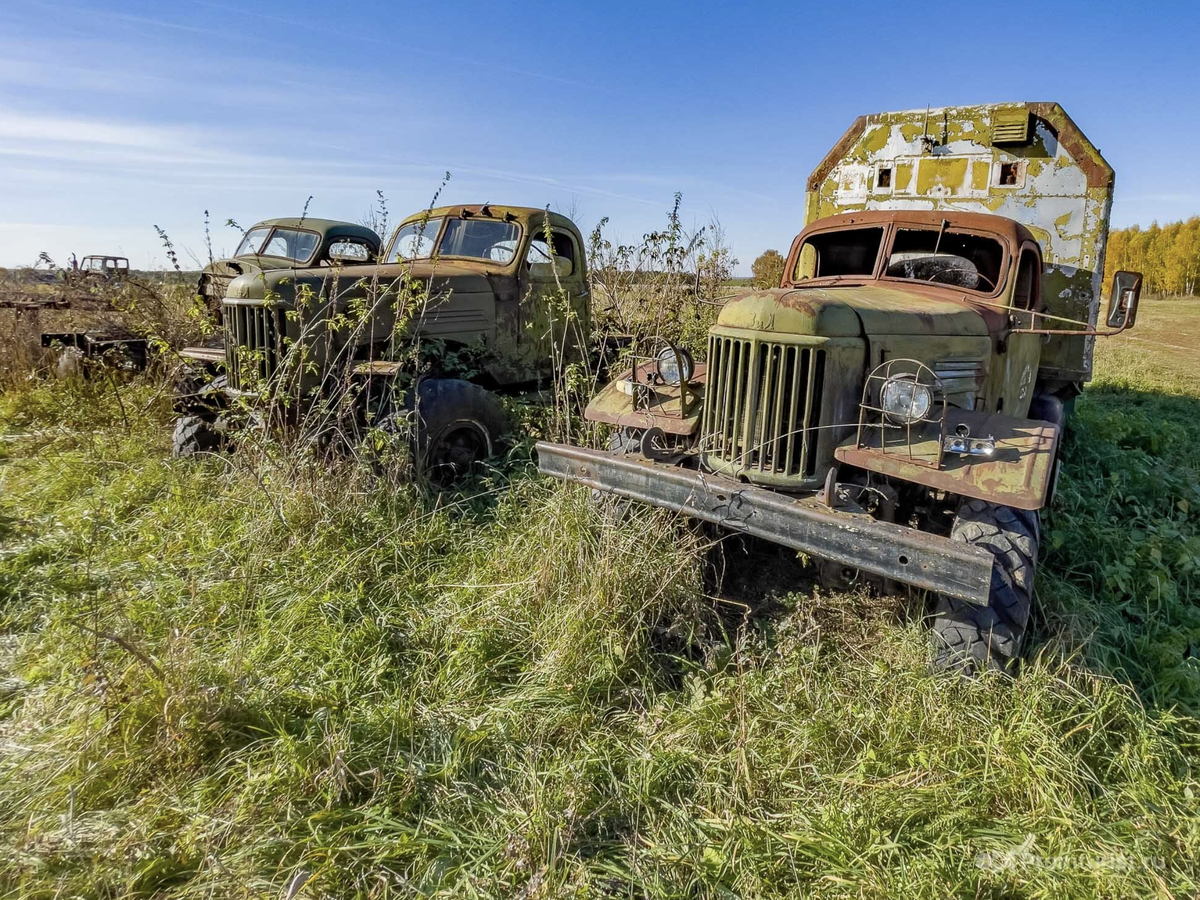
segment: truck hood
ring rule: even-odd
[[[859,285],[770,289],[742,295],[726,303],[718,316],[717,325],[723,327],[829,337],[844,337],[865,335],[988,335],[987,324],[981,314],[959,300],[874,283]]]
[[[217,260],[210,263],[202,270],[202,274],[224,278],[233,278],[241,274],[258,272],[264,269],[260,258],[252,257],[240,257]]]
[[[381,290],[400,282],[405,277],[430,283],[430,292],[451,290],[457,293],[492,292],[492,288],[482,268],[442,260],[386,265],[369,265],[345,266],[339,269],[324,267],[304,269],[269,270],[263,273],[248,273],[231,280],[226,293],[230,299],[262,299],[268,291],[284,300],[294,296],[298,284],[308,284],[315,295],[361,296],[363,283],[369,284],[376,280]]]

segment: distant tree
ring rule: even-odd
[[[753,261],[752,266],[753,282],[756,287],[767,288],[778,287],[781,283],[785,262],[784,258],[777,250],[769,249]]]
[[[1159,226],[1156,222],[1146,229],[1135,226],[1111,231],[1106,250],[1105,285],[1110,284],[1114,273],[1119,270],[1140,271],[1144,277],[1143,287],[1145,294],[1192,295],[1200,294],[1200,217],[1194,216],[1185,221]]]

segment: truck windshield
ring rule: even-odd
[[[444,219],[439,217],[410,222],[401,226],[393,239],[389,262],[396,262],[407,259],[425,258],[433,255],[434,245],[440,231]]]
[[[247,231],[238,247],[233,255],[235,256],[252,255],[257,254],[270,229],[266,227],[255,227]]]
[[[320,236],[313,232],[277,227],[272,232],[270,237],[260,251],[260,255],[288,258],[301,263],[306,263],[313,255],[320,241]]]
[[[947,230],[943,232],[936,228],[902,228],[897,230],[888,260],[886,277],[928,282],[988,293],[994,292],[998,287],[1004,255],[1001,243],[993,238]]]
[[[309,262],[320,242],[320,236],[313,232],[287,228],[272,228],[268,226],[257,226],[247,231],[233,256],[260,255],[288,258],[301,263]]]
[[[504,263],[512,261],[519,239],[520,227],[514,223],[488,219],[450,219],[442,230],[443,218],[436,218],[425,222],[415,221],[401,227],[394,238],[389,262],[431,257],[436,251],[437,255],[475,258]]]
[[[878,227],[846,229],[810,235],[801,247],[793,280],[800,281],[815,278],[847,276],[872,277],[883,234],[883,229]]]

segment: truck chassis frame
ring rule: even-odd
[[[670,510],[738,532],[769,540],[815,557],[862,570],[868,573],[981,606],[988,604],[995,557],[983,549],[862,514],[834,509],[819,496],[792,496],[701,471],[616,453],[546,442],[537,443],[539,470],[544,474]]]

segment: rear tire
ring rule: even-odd
[[[953,526],[950,538],[988,550],[995,557],[988,605],[984,607],[942,596],[938,597],[932,628],[935,668],[974,675],[990,670],[1014,673],[1032,611],[1033,587],[1040,536],[1039,512],[1014,509],[971,499],[963,502]]]
[[[222,435],[212,423],[199,416],[193,415],[185,415],[177,419],[173,435],[172,454],[174,458],[190,458],[202,453],[213,452],[221,448]]]
[[[495,453],[508,430],[508,418],[503,408],[493,393],[473,383],[456,379],[424,379],[417,388],[416,444],[421,476],[440,486],[449,487],[465,479],[478,463]]]

